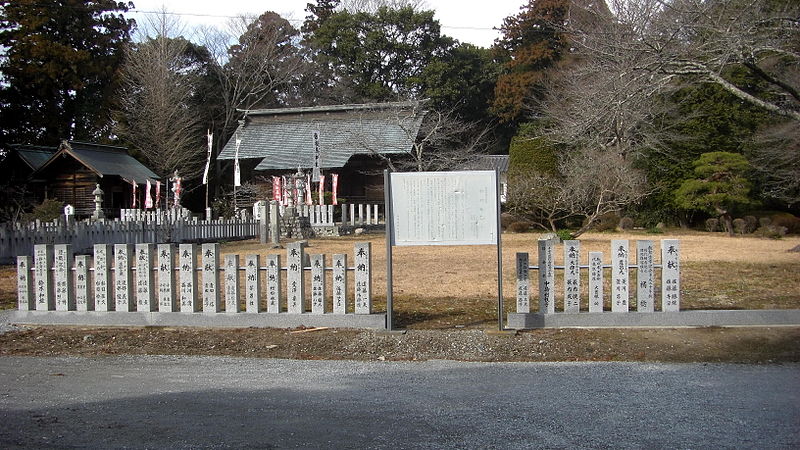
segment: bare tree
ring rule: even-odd
[[[140,30],[142,37],[139,43],[128,48],[122,70],[123,86],[121,97],[120,119],[117,124],[117,132],[135,147],[144,157],[149,166],[162,176],[172,173],[177,169],[182,176],[190,178],[199,174],[204,161],[203,131],[191,99],[196,88],[195,81],[190,74],[194,62],[189,54],[190,43],[179,36],[181,29],[180,23],[171,15],[163,12],[157,15]]]
[[[540,227],[556,231],[560,222],[566,219],[577,217],[583,219],[583,226],[571,234],[577,237],[591,229],[599,217],[612,212],[618,212],[642,200],[648,193],[647,183],[643,174],[632,166],[629,161],[612,151],[583,150],[562,155],[559,162],[557,175],[537,173],[519,174],[509,182],[509,206],[512,210],[530,219]]]
[[[761,0],[612,0],[615,20],[603,31],[570,30],[574,35],[574,42],[587,53],[598,59],[613,59],[621,57],[637,62],[631,68],[649,77],[651,87],[668,86],[677,79],[715,83],[742,100],[794,120],[800,120],[800,35],[800,3],[794,0],[765,1]],[[763,81],[769,89],[767,95],[755,96],[747,88],[725,77],[725,70],[733,65],[745,68],[755,77]]]
[[[397,9],[406,7],[410,7],[416,11],[430,9],[427,0],[344,0],[339,4],[339,9],[348,11],[354,13],[361,12],[365,12],[373,14],[381,7],[387,7],[391,9]]]
[[[341,131],[348,141],[357,145],[368,153],[384,160],[389,168],[394,171],[429,171],[458,169],[477,159],[491,146],[491,129],[484,124],[467,122],[458,119],[453,111],[445,112],[425,109],[424,102],[407,102],[407,107],[365,111],[360,117],[360,126]],[[379,134],[384,132],[383,126],[376,127],[367,122],[377,118],[404,138],[388,142]],[[401,145],[392,149],[392,144],[397,145]]]
[[[800,122],[788,121],[770,128],[755,137],[754,153],[749,160],[761,177],[761,186],[764,194],[771,198],[784,202],[790,207],[800,202]]]
[[[285,103],[288,87],[296,77],[305,63],[295,44],[299,33],[289,22],[273,12],[266,12],[258,17],[244,15],[231,19],[224,29],[205,28],[201,31],[203,43],[210,52],[215,63],[213,69],[222,90],[223,113],[222,124],[223,134],[226,139],[234,130],[243,110],[248,110],[277,106]]]

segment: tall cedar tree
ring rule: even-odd
[[[105,0],[0,0],[0,46],[7,51],[0,62],[0,145],[15,142],[33,142],[41,144],[54,144],[65,138],[101,141],[109,139],[111,120],[109,112],[114,101],[123,46],[130,40],[130,32],[133,22],[121,16],[134,4]]]
[[[524,111],[525,104],[544,80],[548,69],[554,67],[563,57],[568,50],[568,40],[565,33],[561,32],[561,27],[569,11],[570,0],[530,0],[528,4],[522,7],[518,14],[505,18],[500,29],[502,37],[495,42],[494,48],[500,58],[505,60],[504,73],[498,77],[493,105],[494,112],[502,121],[509,122],[519,119]]]

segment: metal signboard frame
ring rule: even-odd
[[[387,264],[387,329],[391,330],[393,326],[393,300],[392,247],[397,246],[453,245],[495,245],[497,250],[498,309],[498,325],[500,330],[504,330],[503,323],[502,254],[500,216],[500,177],[498,171],[474,171],[398,173],[384,170]]]

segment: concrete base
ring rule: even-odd
[[[800,326],[800,310],[699,310],[695,311],[641,313],[637,312],[617,313],[608,312],[598,313],[581,312],[576,314],[572,313],[538,314],[508,313],[508,328],[517,329],[550,328],[615,328],[638,327],[700,327],[717,326],[721,327],[740,326]]]
[[[386,314],[357,315],[353,314],[277,314],[261,313],[257,314],[239,313],[179,313],[123,312],[103,312],[95,311],[83,312],[71,311],[67,312],[45,311],[14,311],[8,318],[8,322],[19,325],[64,325],[87,326],[180,326],[219,328],[293,328],[302,326],[310,327],[363,328],[386,329]]]

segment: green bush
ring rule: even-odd
[[[563,229],[562,230],[558,230],[556,233],[558,236],[562,241],[569,240],[573,239],[572,231]]]
[[[512,138],[509,148],[509,169],[510,175],[530,173],[534,172],[553,175],[558,173],[558,164],[555,150],[543,137],[530,137],[519,135]]]
[[[59,218],[63,213],[64,204],[62,202],[55,199],[45,199],[42,203],[36,206],[31,212],[23,214],[22,220],[26,222],[33,222],[37,220],[44,222],[52,221]]]

